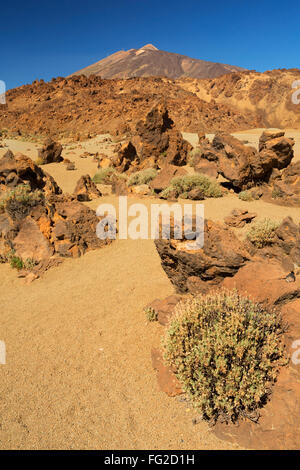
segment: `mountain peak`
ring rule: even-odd
[[[151,50],[158,51],[158,49],[154,46],[151,44],[147,44],[145,45],[138,50]]]
[[[244,70],[238,67],[191,58],[182,55],[160,50],[151,44],[147,44],[139,49],[132,49],[125,51],[119,51],[75,73],[87,75],[95,74],[105,78],[126,78],[148,76],[163,76],[174,79],[182,77],[201,78],[213,78],[224,74]]]

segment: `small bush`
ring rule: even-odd
[[[18,185],[15,189],[5,192],[0,201],[0,212],[5,212],[12,217],[11,218],[15,220],[19,220],[25,217],[29,212],[31,208],[39,204],[44,204],[44,195],[42,191],[38,190],[32,191],[29,185],[23,185]]]
[[[14,255],[10,257],[10,263],[11,267],[15,269],[20,270],[24,268],[24,264],[21,258],[17,256]]]
[[[137,185],[147,184],[155,178],[157,174],[156,170],[152,168],[147,169],[136,172],[132,174],[131,175],[128,180],[128,186]]]
[[[275,199],[282,198],[284,195],[283,191],[279,188],[274,188],[272,192],[272,198]]]
[[[152,322],[157,321],[158,317],[157,312],[151,307],[147,307],[144,309],[146,316],[147,320],[150,322]]]
[[[112,176],[115,172],[115,169],[111,167],[107,168],[100,169],[93,177],[93,182],[97,184],[102,184],[109,183]]]
[[[218,183],[201,174],[195,175],[188,175],[181,177],[177,177],[172,179],[170,184],[163,192],[162,190],[161,196],[167,198],[171,192],[175,192],[176,197],[181,197],[185,198],[188,197],[188,192],[195,188],[200,188],[202,191],[205,197],[213,197],[215,198],[223,196],[222,190]]]
[[[253,197],[251,193],[249,192],[251,191],[244,190],[246,191],[241,191],[238,196],[242,201],[248,201],[246,202],[253,201]]]
[[[247,233],[247,237],[250,241],[252,243],[258,248],[262,248],[273,243],[276,229],[279,227],[280,223],[267,218],[251,225],[251,227]]]
[[[277,312],[268,310],[233,291],[224,291],[212,294],[197,296],[177,305],[167,328],[163,341],[164,360],[171,366],[194,405],[202,414],[204,419],[215,422],[219,419],[226,422],[235,421],[241,416],[253,417],[259,407],[263,406],[270,391],[270,384],[275,381],[280,365],[287,364],[281,337],[283,330],[281,318]]]

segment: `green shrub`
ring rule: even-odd
[[[25,217],[29,212],[31,208],[39,204],[44,204],[44,196],[43,192],[39,190],[31,191],[30,185],[22,184],[12,190],[6,191],[3,195],[0,200],[0,212],[6,212],[11,218],[15,220],[19,220]]]
[[[147,184],[155,178],[157,174],[156,170],[152,168],[147,168],[149,169],[142,170],[131,174],[128,180],[128,186],[137,185]]]
[[[279,188],[274,188],[272,192],[272,197],[273,199],[277,199],[283,197],[284,195],[283,191]]]
[[[151,307],[147,307],[144,309],[146,316],[147,320],[150,322],[152,322],[157,321],[158,317],[156,310]]]
[[[97,184],[102,184],[109,183],[112,176],[115,172],[115,169],[111,167],[107,168],[100,169],[93,177],[93,182]]]
[[[14,255],[10,257],[10,263],[11,267],[15,269],[20,270],[24,268],[24,264],[21,258],[17,256]]]
[[[175,191],[176,197],[181,197],[185,198],[188,197],[188,192],[195,188],[199,188],[202,190],[205,197],[222,197],[223,194],[220,185],[216,182],[210,179],[206,176],[201,174],[195,175],[188,175],[181,177],[177,177],[172,179],[169,186],[163,191],[162,190],[161,196],[167,198],[169,193]]]
[[[242,201],[248,201],[246,202],[253,201],[253,197],[251,193],[249,192],[251,191],[246,190],[245,191],[241,191],[238,196]]]
[[[200,295],[178,304],[167,328],[163,341],[163,352],[166,363],[171,366],[195,407],[202,413],[203,418],[215,422],[219,419],[228,422],[235,421],[241,416],[251,417],[265,402],[270,390],[270,384],[274,382],[277,376],[279,366],[287,364],[281,337],[283,330],[281,318],[276,311],[268,310],[233,291],[222,290],[205,296]]]
[[[279,227],[280,223],[267,218],[263,220],[258,222],[251,225],[251,227],[247,233],[247,238],[258,248],[262,248],[265,246],[270,245],[274,241],[275,231]]]

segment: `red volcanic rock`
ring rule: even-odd
[[[28,157],[20,153],[14,155],[9,149],[4,156],[0,160],[0,190],[5,190],[8,188],[13,189],[19,184],[28,184],[32,190],[41,189],[46,195],[55,194],[60,194],[61,190],[51,176],[45,172]]]
[[[157,377],[159,388],[166,394],[171,397],[182,394],[183,392],[180,384],[174,373],[172,372],[171,368],[165,365],[163,361],[162,355],[158,349],[152,349],[151,353],[152,363],[153,368],[157,371]]]
[[[191,242],[187,240],[176,240],[171,238],[170,240],[159,239],[154,242],[161,259],[162,266],[172,283],[175,285],[178,292],[196,291],[201,292],[205,292],[214,286],[219,284],[227,277],[231,277],[251,258],[245,246],[235,235],[229,228],[225,227],[220,224],[207,220],[204,227],[204,245],[202,249],[192,250],[186,249]]]
[[[137,152],[135,147],[132,143],[131,141],[124,143],[119,150],[117,156],[113,161],[113,163],[116,168],[119,172],[125,172],[129,170],[134,170],[132,169],[137,168],[140,162],[140,158],[138,157]]]
[[[233,209],[230,215],[224,218],[224,223],[229,226],[233,227],[240,228],[244,227],[247,223],[250,223],[253,219],[257,217],[257,213],[250,213],[246,210],[237,209]]]
[[[145,118],[137,123],[136,128],[136,134],[133,141],[141,161],[142,162],[150,158],[154,159],[158,166],[162,167],[166,164],[173,164],[179,166],[186,164],[187,153],[192,149],[191,145],[183,139],[179,131],[175,129],[173,120],[169,117],[169,113],[164,102],[158,104],[147,114]]]
[[[38,156],[39,158],[44,164],[57,162],[61,162],[63,159],[61,155],[62,151],[62,146],[58,143],[53,141],[52,139],[48,138],[45,142],[43,146],[38,152]]]
[[[77,200],[82,202],[85,201],[89,201],[93,199],[97,198],[101,196],[101,193],[91,179],[92,178],[88,175],[83,175],[78,181],[75,188],[73,195],[78,199]]]
[[[177,295],[171,295],[162,300],[158,299],[157,299],[150,303],[147,307],[155,311],[157,315],[157,319],[160,324],[162,325],[166,325],[174,312],[174,310],[177,304],[182,298],[181,296]]]
[[[183,176],[187,174],[186,170],[180,167],[174,165],[166,164],[157,175],[149,184],[152,189],[154,189],[154,191],[159,192],[166,188],[170,184],[171,180],[175,177]]]
[[[279,262],[259,260],[248,263],[237,272],[234,276],[223,281],[222,286],[228,289],[236,289],[243,294],[250,297],[254,300],[260,302],[265,303],[272,306],[282,304],[295,298],[300,296],[300,276],[296,278],[296,282],[287,282],[285,278],[289,273],[282,266]]]

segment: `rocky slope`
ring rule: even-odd
[[[235,71],[239,71],[244,70],[239,67],[191,58],[180,54],[163,51],[150,44],[148,44],[138,49],[131,49],[127,51],[121,50],[75,73],[77,75],[83,74],[87,76],[95,74],[104,78],[123,78],[157,76],[162,76],[170,78],[188,77],[201,78],[211,78]]]
[[[180,131],[195,132],[215,132],[219,130],[233,131],[262,126],[262,121],[252,112],[248,113],[237,111],[233,107],[217,103],[213,100],[209,103],[199,98],[193,93],[184,89],[174,80],[163,78],[135,78],[127,80],[122,79],[104,80],[98,77],[73,76],[69,78],[57,78],[47,83],[43,81],[36,81],[29,85],[25,85],[7,92],[7,104],[0,107],[0,130],[7,129],[11,132],[24,136],[33,134],[37,135],[68,136],[75,138],[80,135],[84,137],[90,134],[94,135],[109,132],[115,135],[127,133],[136,127],[137,122],[141,120],[159,101],[165,101],[171,117]]]
[[[188,79],[180,80],[179,84],[186,90],[195,93],[200,98],[208,102],[214,101],[223,105],[232,106],[242,112],[248,113],[252,112],[263,121],[264,127],[295,128],[300,128],[300,105],[294,104],[292,100],[292,95],[297,91],[292,86],[294,82],[300,79],[300,69],[281,69],[261,73],[253,71],[249,71],[229,74],[217,78],[205,80]]]

